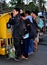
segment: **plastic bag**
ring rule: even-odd
[[[10,50],[9,48],[8,54],[9,58],[15,58],[15,48],[13,46]]]

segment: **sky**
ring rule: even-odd
[[[7,4],[10,0],[6,0]]]
[[[6,0],[7,4],[10,0]],[[24,1],[26,2],[27,0]],[[33,0],[28,0],[31,1]]]
[[[7,4],[10,0],[6,0]],[[28,0],[31,2],[33,0]],[[26,2],[27,0],[24,1]],[[46,1],[47,1],[47,0],[44,0]]]

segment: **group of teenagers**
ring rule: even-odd
[[[16,55],[15,59],[18,60],[20,59],[18,58],[27,59],[28,59],[28,55],[29,51],[30,40],[33,40],[34,47],[33,51],[37,51],[38,49],[39,36],[39,32],[42,31],[43,31],[43,29],[44,25],[41,25],[38,24],[40,19],[38,16],[36,11],[34,11],[30,12],[29,10],[23,11],[22,9],[15,7],[12,12],[10,16],[10,18],[7,24],[8,25],[12,26],[12,32],[13,42],[15,49],[15,55]],[[43,22],[41,23],[43,24]],[[40,26],[40,27],[39,28],[39,26]],[[8,26],[8,28],[9,28],[9,27]],[[31,42],[31,44],[32,44],[32,43]]]

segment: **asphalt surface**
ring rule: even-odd
[[[17,61],[10,59],[12,60],[9,60],[5,57],[4,56],[0,56],[0,65],[47,65],[47,45],[44,44],[47,44],[47,37],[46,37],[47,33],[46,35],[42,35],[44,36],[44,40],[42,42],[42,39],[38,47],[38,52],[36,52],[33,54],[29,56],[28,60],[20,60],[19,62],[15,62]],[[45,39],[46,38],[46,41]]]

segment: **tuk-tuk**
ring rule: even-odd
[[[9,21],[10,15],[9,13],[5,13],[6,14],[2,14],[0,17],[0,55],[6,55],[7,53],[7,49],[6,49],[9,43],[13,43],[11,42],[12,38],[12,33],[11,28],[7,29],[7,22]]]

